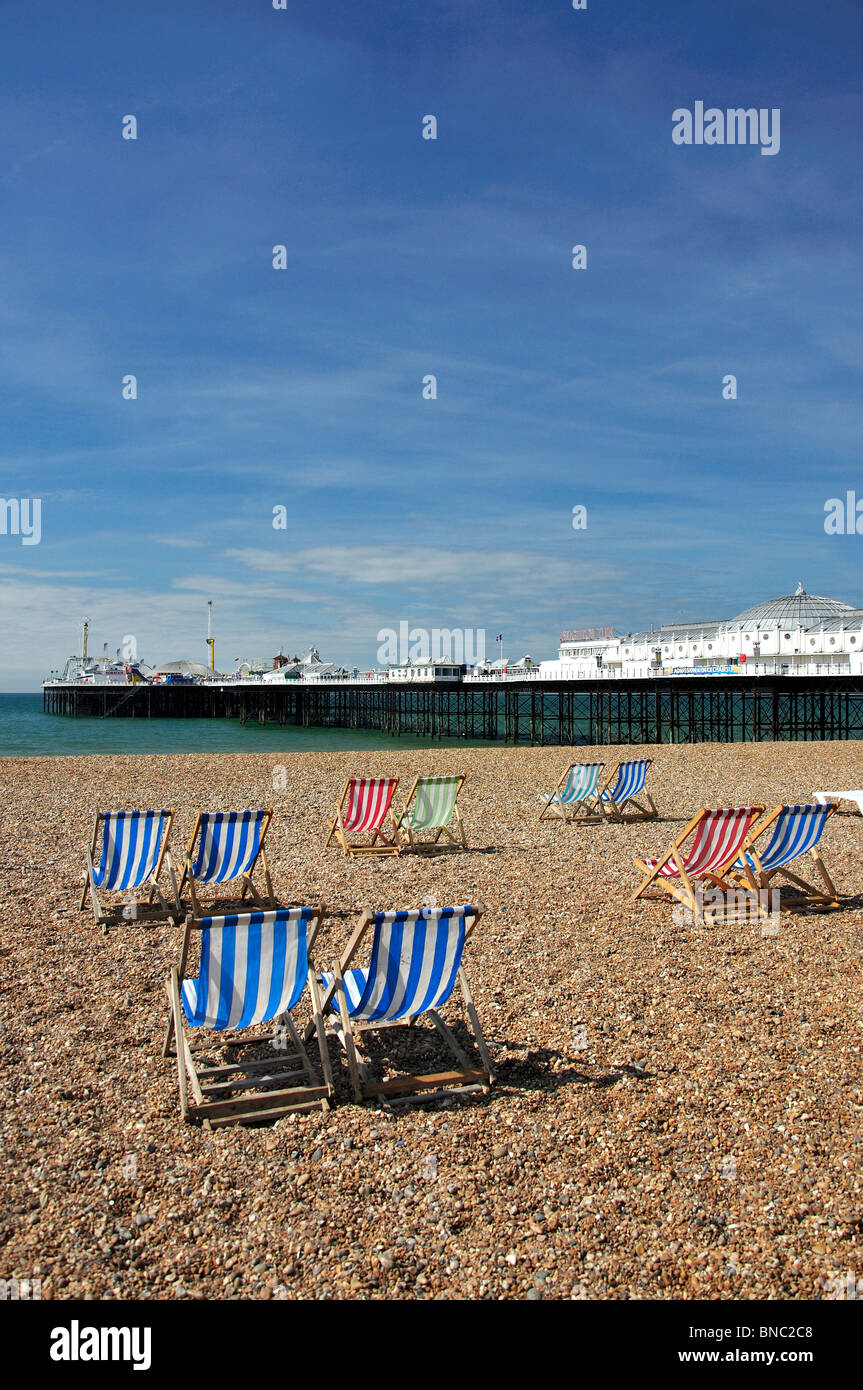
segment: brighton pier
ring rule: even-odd
[[[863,675],[819,676],[726,676],[566,681],[541,679],[437,682],[427,685],[361,681],[155,685],[114,686],[53,683],[42,688],[45,713],[106,718],[223,718],[298,726],[380,730],[386,734],[518,743],[574,745],[784,741],[863,738]]]

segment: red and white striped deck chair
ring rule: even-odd
[[[764,810],[763,805],[738,808],[701,809],[672,843],[668,851],[660,858],[635,859],[635,864],[646,876],[633,895],[633,901],[642,898],[661,898],[665,892],[688,907],[696,921],[710,920],[714,914],[704,911],[703,894],[697,891],[695,885],[707,883],[728,893],[734,893],[734,885],[725,879],[725,874],[738,858],[754,823]],[[683,845],[691,834],[693,839],[688,853],[684,852]],[[647,892],[652,887],[663,890],[659,892]]]
[[[396,835],[396,819],[391,805],[399,778],[352,778],[346,780],[334,818],[328,821],[329,832],[325,847],[329,847],[335,839],[348,857],[365,854],[399,854],[399,846]],[[348,840],[348,834],[366,834],[372,832],[370,842],[358,843]],[[385,835],[382,827],[386,824],[390,831],[390,836]]]

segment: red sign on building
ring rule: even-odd
[[[595,628],[562,631],[560,641],[584,641],[614,639],[614,627]]]

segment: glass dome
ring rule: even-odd
[[[794,594],[780,597],[757,604],[739,615],[730,623],[729,627],[750,631],[755,629],[768,630],[783,628],[795,629],[800,626],[807,630],[820,627],[822,623],[833,621],[855,611],[851,605],[826,597],[806,594],[801,581]]]

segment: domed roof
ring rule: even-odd
[[[728,626],[745,630],[802,627],[807,630],[820,627],[822,623],[841,618],[843,614],[855,612],[852,606],[838,600],[806,593],[801,582],[794,594],[780,597],[757,604],[736,617]]]

